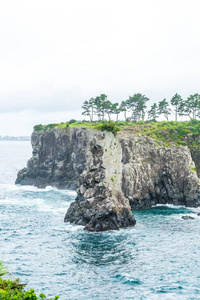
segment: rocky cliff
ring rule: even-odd
[[[116,137],[110,132],[104,132],[84,128],[72,127],[67,129],[55,128],[46,132],[42,130],[33,132],[32,136],[33,156],[28,162],[27,167],[19,172],[16,180],[16,184],[30,184],[39,187],[50,185],[64,189],[77,189],[77,198],[71,205],[65,217],[65,221],[73,222],[77,224],[84,225],[86,230],[97,231],[115,229],[122,227],[132,226],[136,223],[130,209],[147,208],[159,204],[171,203],[175,205],[200,206],[200,184],[190,150],[187,146],[179,146],[173,145],[166,147],[163,143],[130,131],[120,131]]]
[[[67,130],[52,129],[46,132],[44,130],[32,132],[31,141],[33,150],[32,154],[32,158],[28,161],[27,166],[18,173],[16,181],[16,184],[27,185],[33,185],[40,188],[50,185],[62,189],[67,189],[76,190],[78,187],[78,180],[79,176],[84,170],[86,161],[87,137],[87,131],[77,128],[71,128]]]
[[[122,190],[125,196],[129,199],[131,207],[134,209],[141,208],[149,208],[154,205],[167,203],[177,205],[182,205],[194,207],[200,205],[200,181],[197,176],[195,164],[192,158],[189,148],[186,146],[171,144],[171,146],[166,147],[163,142],[155,140],[151,138],[140,135],[136,135],[131,132],[120,132],[119,136],[123,151],[122,152],[123,171]]]

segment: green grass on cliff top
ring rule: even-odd
[[[158,122],[149,122],[141,121],[136,123],[132,122],[128,123],[124,121],[118,121],[114,123],[119,127],[122,132],[125,131],[131,134],[132,133],[144,136],[148,136],[156,140],[164,142],[165,144],[173,142],[179,145],[187,145],[186,138],[191,133],[191,140],[192,146],[199,146],[196,144],[199,144],[195,138],[200,135],[200,121],[196,120],[197,119],[193,119],[187,122],[164,121]],[[43,130],[48,131],[56,127],[66,129],[69,127],[80,127],[84,128],[88,127],[99,128],[99,130],[103,122],[99,122],[91,123],[86,121],[82,121],[84,122],[72,120],[64,123],[57,123],[45,125],[37,125],[33,127],[35,131]]]

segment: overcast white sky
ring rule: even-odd
[[[176,91],[185,97],[196,92],[200,93],[200,0],[103,0],[99,1],[93,0],[0,0],[0,135],[31,135],[33,125],[40,123],[45,124],[56,122],[66,121],[72,118],[82,119],[80,108],[83,102],[102,93],[107,94],[112,102],[119,102],[138,92],[147,95],[151,100],[151,104],[167,98],[168,101]]]

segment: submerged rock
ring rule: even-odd
[[[196,218],[190,216],[186,215],[187,216],[182,216],[182,219],[187,220],[193,219],[192,220]]]

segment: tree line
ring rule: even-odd
[[[95,98],[92,98],[87,101],[84,101],[82,108],[83,110],[82,115],[88,116],[91,122],[93,122],[96,116],[100,122],[100,120],[104,121],[107,117],[110,121],[112,115],[116,115],[116,121],[118,121],[118,117],[121,112],[124,112],[124,116],[125,120],[129,119],[135,121],[145,120],[145,116],[147,115],[148,120],[156,121],[159,116],[163,115],[166,119],[168,121],[170,115],[173,111],[175,115],[175,121],[177,121],[179,116],[187,116],[191,119],[195,119],[200,116],[200,96],[198,93],[191,95],[185,100],[177,93],[171,98],[170,102],[164,99],[157,103],[153,103],[148,111],[147,108],[147,103],[150,99],[144,95],[138,93],[128,97],[130,98],[120,103],[113,103],[109,100],[107,95],[101,94]],[[127,118],[127,112],[131,112],[131,117]],[[170,104],[175,109],[171,109]]]

